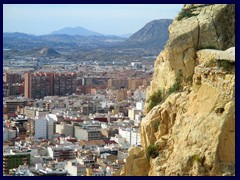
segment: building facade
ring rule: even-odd
[[[11,150],[10,153],[4,153],[3,156],[3,174],[7,175],[8,174],[10,169],[17,168],[20,166],[18,165],[30,165],[30,152],[23,152],[17,151],[19,152]]]
[[[26,98],[40,99],[45,97],[46,96],[50,96],[54,95],[63,96],[72,94],[76,92],[76,81],[77,77],[75,73],[49,73],[40,72],[36,73],[27,73],[24,75],[25,79],[24,94]]]

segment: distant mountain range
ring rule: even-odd
[[[138,31],[133,34],[129,37],[130,34],[124,34],[125,38],[121,36],[109,35],[103,35],[99,33],[92,31],[86,29],[81,27],[69,28],[65,28],[55,31],[50,34],[38,36],[21,33],[3,33],[3,48],[6,49],[16,50],[20,50],[19,53],[27,53],[33,54],[33,52],[31,53],[31,49],[36,48],[41,49],[44,47],[48,47],[51,49],[44,50],[42,54],[37,53],[41,56],[61,56],[62,53],[73,53],[77,54],[82,53],[89,51],[93,54],[94,53],[99,54],[103,53],[102,56],[106,58],[106,51],[111,58],[112,54],[117,54],[117,56],[123,56],[118,52],[123,52],[126,54],[136,54],[136,56],[140,56],[144,55],[155,56],[163,49],[168,39],[168,28],[173,20],[169,19],[162,19],[158,20],[155,20],[148,23],[142,28]],[[55,49],[57,52],[55,53],[51,48]],[[5,54],[9,54],[11,52],[5,52]],[[56,54],[59,52],[61,54]]]
[[[58,34],[73,35],[88,36],[103,36],[103,34],[100,34],[100,33],[89,30],[80,26],[76,27],[66,27],[56,31],[51,32],[50,34]]]

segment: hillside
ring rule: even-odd
[[[142,28],[129,37],[124,43],[125,46],[129,47],[142,48],[159,52],[163,49],[169,37],[168,34],[168,28],[170,24],[171,24],[173,20],[169,19],[162,19],[158,20],[154,20],[148,23]]]
[[[54,49],[47,47],[42,48],[39,52],[38,50],[37,54],[38,56],[53,57],[57,57],[61,55],[56,51]]]
[[[73,35],[88,36],[101,36],[103,35],[97,32],[92,31],[82,27],[78,26],[79,27],[66,27],[59,30],[54,31],[50,34],[58,34]]]
[[[145,107],[146,115],[142,120],[140,127],[140,134],[142,147],[130,148],[125,166],[119,174],[126,176],[219,176],[235,176],[235,5],[217,4],[196,4],[194,5],[186,5],[172,23],[169,28],[169,39],[164,49],[159,55],[155,61],[153,78],[150,85],[147,90],[147,102]]]

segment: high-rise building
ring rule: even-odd
[[[25,84],[24,93],[26,98],[30,98],[39,99],[45,97],[43,96],[48,96],[53,95],[53,73],[27,73],[24,75],[25,79]]]
[[[128,79],[109,79],[108,82],[108,88],[112,88],[110,89],[115,88],[113,89],[127,88],[128,86]]]
[[[128,81],[128,89],[132,90],[136,91],[135,90],[139,88],[139,86],[143,86],[141,85],[147,86],[147,80],[145,79],[138,79],[140,78],[136,79],[129,78]]]
[[[75,73],[27,73],[23,76],[25,76],[25,90],[24,88],[25,93],[25,97],[30,98],[39,99],[44,97],[45,96],[50,96],[54,95],[63,96],[75,93],[76,89],[76,79],[77,77]]]
[[[54,74],[54,95],[64,96],[66,95],[70,95],[74,93],[75,93],[76,89],[77,79],[77,77],[75,73],[61,73],[57,74]]]
[[[20,74],[12,73],[4,73],[3,76],[3,82],[7,84],[21,83],[21,79],[22,81],[21,76]]]

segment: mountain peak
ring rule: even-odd
[[[100,33],[89,30],[80,26],[76,26],[78,27],[66,27],[59,30],[54,31],[49,34],[60,34],[73,35],[88,36],[96,35],[97,36],[102,36],[102,34],[100,34]]]
[[[38,50],[38,55],[43,56],[49,56],[47,57],[54,56],[60,56],[60,54],[58,52],[51,48],[47,47],[43,47],[39,52]]]
[[[150,49],[155,50],[158,52],[163,49],[165,44],[168,39],[168,28],[170,24],[171,24],[173,20],[171,19],[161,19],[157,20],[154,20],[148,23],[142,28],[127,39],[124,43],[127,46],[136,46],[142,48]]]

